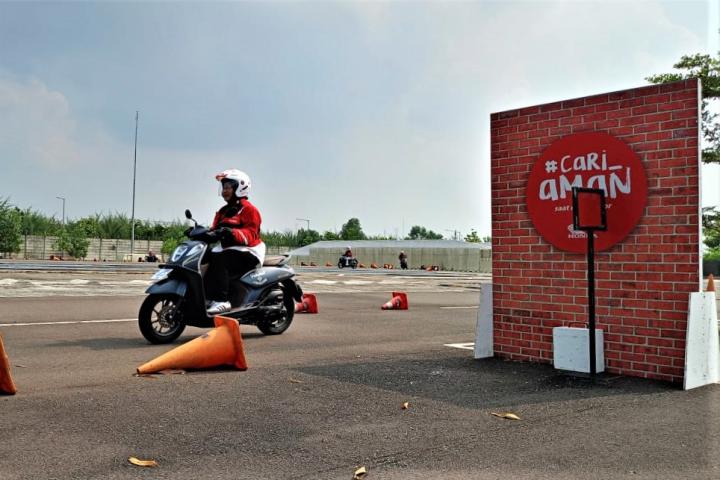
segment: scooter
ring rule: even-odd
[[[185,216],[195,224],[185,232],[188,239],[180,243],[171,255],[168,262],[160,265],[158,271],[152,276],[153,284],[145,290],[148,295],[141,305],[138,318],[139,327],[142,334],[149,342],[156,344],[170,343],[177,339],[188,325],[203,328],[214,328],[214,315],[208,314],[203,277],[208,265],[209,246],[219,240],[215,232],[197,224],[190,211],[186,209]],[[290,256],[286,255],[266,257],[262,266],[250,271],[239,277],[230,276],[230,294],[231,310],[223,312],[223,316],[236,319],[240,324],[255,325],[265,335],[281,334],[291,325],[295,311],[295,302],[302,302],[302,288],[294,281],[295,271],[288,264]]]
[[[338,264],[338,268],[350,267],[351,268],[356,269],[358,265],[358,261],[356,258],[352,257],[345,256],[341,256],[339,259]]]

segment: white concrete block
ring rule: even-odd
[[[715,292],[693,292],[690,297],[687,327],[684,379],[684,389],[686,390],[713,383],[718,383],[720,379],[720,341],[718,337],[718,323]]]
[[[480,300],[480,305],[478,309],[474,353],[474,359],[487,358],[494,357],[493,330],[493,305],[492,284],[483,284],[481,289]]]
[[[590,373],[589,350],[589,330],[585,328],[561,327],[555,327],[553,330],[553,342],[554,366],[556,369],[586,373]],[[596,334],[595,338],[596,350],[596,373],[604,372],[604,340],[603,331],[599,329],[595,329]]]

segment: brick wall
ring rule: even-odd
[[[699,84],[695,79],[662,85],[650,86],[491,114],[491,138],[494,343],[496,356],[516,360],[552,363],[552,328],[558,326],[584,326],[587,321],[587,264],[585,255],[561,251],[548,243],[537,233],[528,215],[525,194],[531,168],[546,147],[563,136],[583,132],[604,132],[622,140],[639,156],[647,174],[648,198],[644,213],[635,229],[620,243],[596,255],[596,325],[605,331],[605,354],[607,370],[612,373],[681,382],[683,375],[688,301],[690,292],[697,291],[700,285],[699,258],[700,239],[699,156]]]

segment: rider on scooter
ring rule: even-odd
[[[211,314],[222,313],[232,308],[229,298],[230,275],[241,275],[261,265],[264,260],[266,248],[260,237],[261,216],[258,210],[247,198],[251,187],[251,182],[248,174],[236,169],[228,169],[216,175],[216,179],[221,183],[220,194],[226,203],[215,215],[211,229],[215,231],[220,241],[212,250],[205,283],[207,291],[207,298],[212,300],[207,311]]]

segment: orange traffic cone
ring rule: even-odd
[[[374,269],[375,269],[379,268],[377,264],[373,262],[374,263],[371,263],[370,267]]]
[[[708,278],[708,281],[706,291],[709,292],[713,292],[717,291],[715,289],[714,278],[713,274],[710,274]]]
[[[384,304],[381,308],[384,310],[407,310],[409,305],[406,293],[400,292],[392,292],[392,299]]]
[[[325,266],[328,267],[332,267],[333,265],[332,263],[328,262],[327,261]]]
[[[314,262],[310,262],[310,266],[314,267],[318,265]]]
[[[363,263],[359,263],[358,267],[361,268],[367,268]]]
[[[14,395],[17,390],[12,378],[10,371],[9,360],[5,352],[2,340],[2,336],[0,336],[0,393],[4,393]]]
[[[307,294],[303,294],[302,300],[303,301],[295,304],[295,313],[318,313],[318,307],[316,298],[314,294],[310,293],[305,293]]]
[[[247,366],[238,322],[230,318],[215,315],[214,319],[216,328],[168,352],[137,368],[137,373],[144,374],[154,373],[168,369],[202,369],[226,365],[230,365],[240,370],[246,370]]]

